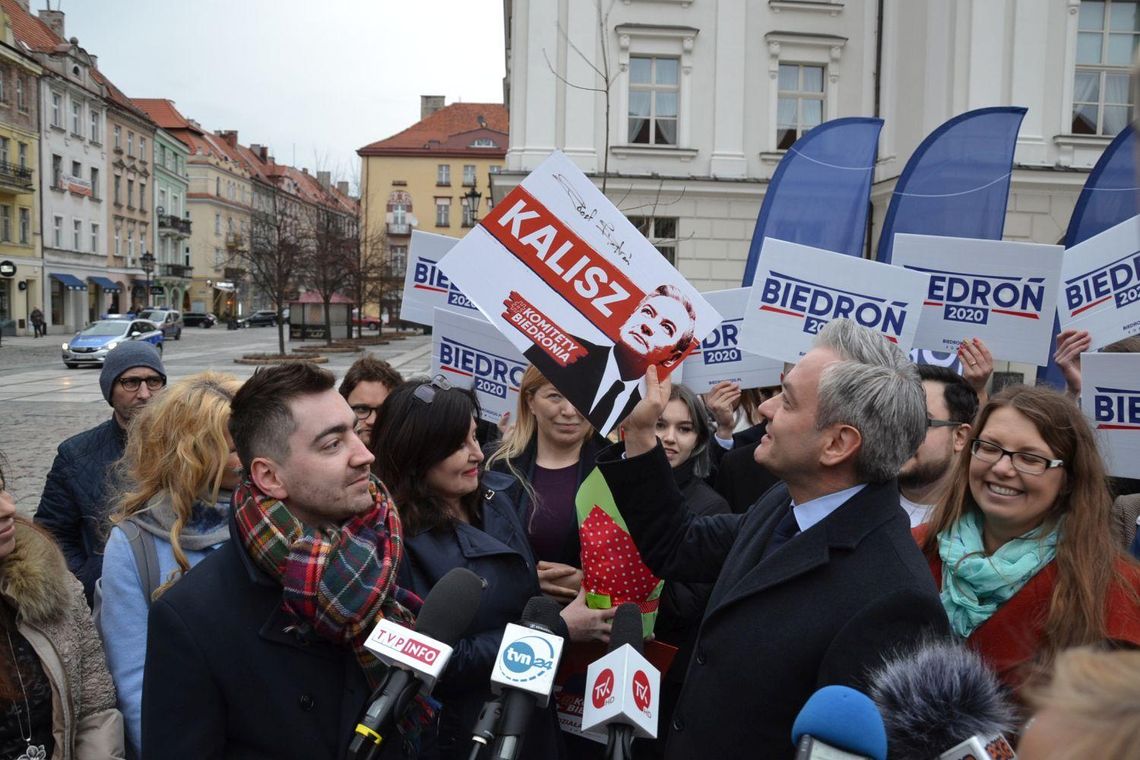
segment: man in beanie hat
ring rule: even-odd
[[[166,372],[159,353],[153,344],[129,340],[107,354],[100,377],[100,387],[104,397],[113,410],[112,418],[97,426],[65,440],[58,448],[57,456],[49,473],[34,520],[54,536],[64,553],[70,570],[83,584],[90,605],[95,584],[101,574],[104,546],[109,530],[107,523],[110,499],[116,490],[110,482],[114,465],[124,451],[129,422],[135,413],[166,386]]]

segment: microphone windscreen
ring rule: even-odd
[[[425,598],[414,626],[415,630],[450,646],[458,642],[473,620],[480,605],[482,591],[485,585],[483,579],[468,569],[456,567],[449,571],[434,585]]]
[[[793,724],[792,742],[796,746],[805,734],[841,750],[879,760],[885,760],[887,756],[887,738],[882,718],[874,702],[866,695],[849,687],[838,685],[830,685],[817,690],[804,705]]]
[[[609,645],[609,651],[614,651],[627,644],[640,653],[643,652],[643,636],[642,615],[637,605],[631,602],[627,602],[618,606],[613,619]]]
[[[563,607],[555,600],[547,596],[539,595],[529,599],[523,611],[521,620],[523,624],[533,624],[541,626],[551,632],[558,628],[560,613]]]
[[[973,736],[990,736],[1007,733],[1014,723],[1015,717],[997,679],[977,654],[963,646],[941,641],[927,643],[913,652],[889,661],[871,676],[871,694],[881,711],[890,741],[892,759],[905,760],[936,757]]]

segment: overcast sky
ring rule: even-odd
[[[355,181],[358,173],[357,148],[398,132],[419,120],[420,94],[446,95],[447,102],[501,102],[504,68],[502,0],[190,0],[51,0],[51,7],[65,11],[65,33],[99,59],[99,68],[130,97],[171,98],[185,117],[196,119],[207,130],[236,129],[243,144],[267,144],[278,160],[311,170],[330,169],[337,178]],[[48,0],[31,0],[33,12],[45,7]]]

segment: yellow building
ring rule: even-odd
[[[502,104],[458,103],[446,107],[442,96],[421,97],[421,121],[397,134],[357,150],[362,159],[361,188],[362,239],[374,244],[381,240],[387,251],[386,277],[393,285],[384,289],[383,308],[390,322],[398,319],[408,247],[412,230],[462,237],[490,207],[489,175],[501,171],[508,144],[508,111]]]
[[[0,9],[0,24],[3,30],[3,41],[0,45],[0,328],[4,335],[33,334],[28,316],[35,308],[47,312],[42,301],[43,272],[38,199],[39,131],[38,82],[42,69],[18,50],[7,16]]]

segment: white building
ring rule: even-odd
[[[1060,0],[603,0],[599,3],[558,0],[504,0],[510,140],[505,172],[492,178],[493,198],[498,199],[557,147],[597,182],[626,214],[644,224],[648,236],[700,290],[739,286],[751,236],[766,186],[787,146],[805,130],[823,121],[843,116],[877,116],[885,119],[872,195],[871,246],[875,245],[894,184],[920,140],[950,117],[984,106],[1019,105],[1029,108],[1019,135],[1004,237],[1056,244],[1062,239],[1079,191],[1101,152],[1129,119],[1132,97],[1128,82],[1129,65],[1140,33],[1136,2]]]

